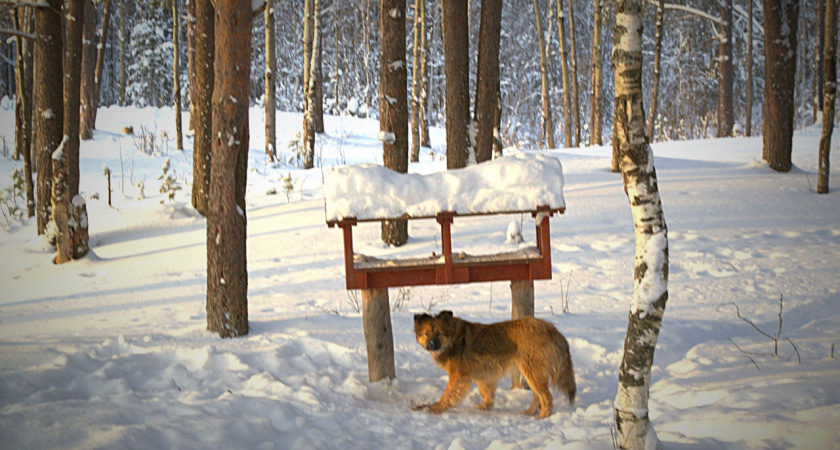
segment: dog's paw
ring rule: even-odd
[[[435,404],[428,405],[427,410],[431,413],[436,414],[440,414],[448,409],[439,403],[435,403]]]
[[[490,410],[494,407],[492,402],[483,402],[479,404],[474,407],[478,410],[480,410],[485,411]]]
[[[430,404],[420,404],[422,405],[417,405],[411,408],[413,412],[414,411],[418,411],[425,410],[429,408]]]

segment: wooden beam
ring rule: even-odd
[[[387,288],[380,289],[362,289],[362,295],[363,321],[364,333],[367,351],[370,382],[376,382],[385,379],[395,379],[395,372],[393,338],[390,312],[389,297]]]

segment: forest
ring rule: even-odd
[[[316,169],[316,140],[326,139],[324,116],[378,120],[384,167],[405,174],[424,148],[445,152],[446,169],[460,169],[503,156],[504,149],[545,149],[612,146],[611,172],[620,172],[635,226],[634,288],[614,410],[616,437],[622,448],[648,448],[656,439],[647,410],[653,355],[668,297],[669,242],[650,142],[763,136],[763,161],[775,172],[791,172],[794,130],[822,122],[817,192],[828,192],[829,153],[835,116],[837,11],[835,0],[801,4],[799,0],[615,1],[538,0],[504,4],[501,0],[383,1],[220,1],[49,0],[40,2],[4,1],[0,32],[10,37],[3,42],[0,97],[15,98],[15,159],[23,158],[27,213],[55,248],[55,265],[85,257],[90,249],[86,200],[80,191],[80,142],[93,139],[99,109],[114,105],[174,111],[176,150],[184,150],[184,134],[192,140],[191,206],[206,219],[206,329],[224,338],[249,335],[247,236],[249,151],[260,145],[275,168],[281,163],[277,147],[296,149],[294,163],[303,169]],[[381,221],[381,241],[396,248],[408,242],[408,227],[404,216]],[[276,142],[277,112],[302,114],[300,133],[288,142]],[[250,141],[251,105],[265,111],[265,144]],[[175,197],[177,181],[165,160],[160,193]],[[445,130],[445,142],[431,142],[431,128]],[[362,288],[363,305],[384,303]],[[111,206],[110,168],[103,166]],[[125,126],[123,135],[148,132]],[[541,416],[552,414],[544,402]]]
[[[542,117],[540,45],[544,46],[548,101],[553,111],[551,130],[558,144],[566,142],[561,57],[567,58],[569,92],[576,97],[577,114],[572,113],[573,146],[592,144],[593,102],[593,68],[602,70],[597,105],[605,142],[612,136],[613,86],[610,58],[614,21],[614,2],[595,0],[515,0],[502,7],[500,56],[501,138],[504,146],[523,145],[547,146]],[[721,135],[718,109],[722,76],[729,77],[733,130],[722,135],[754,135],[762,133],[765,66],[762,1],[675,0],[663,3],[658,98],[650,141],[697,139]],[[96,42],[104,42],[102,75],[99,105],[173,106],[173,17],[169,1],[100,0],[93,3]],[[320,19],[323,104],[325,113],[378,117],[380,46],[380,3],[367,0],[332,0],[323,2]],[[794,91],[796,128],[812,124],[821,106],[823,21],[825,0],[802,3],[798,15],[795,82],[789,88]],[[283,0],[275,2],[276,106],[281,111],[303,111],[304,105],[303,3]],[[408,78],[412,84],[416,26],[424,32],[426,115],[431,126],[444,125],[445,92],[441,2],[428,2],[424,22],[416,22],[417,2],[407,2],[406,38]],[[253,21],[249,96],[252,104],[265,105],[265,15],[257,14]],[[658,2],[652,0],[644,7],[643,73],[654,74]],[[5,39],[0,47],[0,96],[15,96],[15,39]],[[470,86],[475,86],[481,1],[469,1]],[[180,0],[178,52],[185,56],[189,45],[186,0]],[[730,17],[731,37],[728,50],[732,65],[728,75],[721,74],[720,46],[728,27],[719,25]],[[179,68],[184,109],[190,102],[189,65],[184,57]],[[645,106],[650,110],[653,76],[642,77]],[[0,28],[11,29],[14,23],[9,12],[0,15]],[[563,21],[564,35],[561,47],[558,20]],[[109,9],[103,34],[103,11]],[[539,16],[542,40],[536,30]]]

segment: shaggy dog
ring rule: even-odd
[[[472,381],[476,382],[483,400],[477,409],[488,410],[492,408],[497,381],[517,366],[533,391],[533,402],[523,414],[534,415],[539,411],[539,418],[545,418],[551,415],[553,410],[553,398],[548,385],[554,385],[568,397],[570,405],[574,403],[576,387],[568,343],[564,336],[549,322],[531,317],[489,324],[472,323],[453,316],[452,311],[443,311],[436,316],[420,314],[414,316],[416,339],[421,346],[432,354],[434,361],[449,373],[449,382],[439,402],[415,406],[413,410],[426,410],[438,414],[457,405],[471,387]]]

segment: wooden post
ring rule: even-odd
[[[515,319],[528,316],[534,317],[534,284],[533,280],[525,280],[523,281],[511,281],[512,307],[511,319]],[[527,382],[516,367],[511,372],[512,378],[512,388],[528,388]]]
[[[369,382],[375,382],[386,378],[390,379],[395,378],[394,351],[389,299],[387,287],[376,289],[362,289],[363,311],[363,325],[368,357],[369,377]]]

